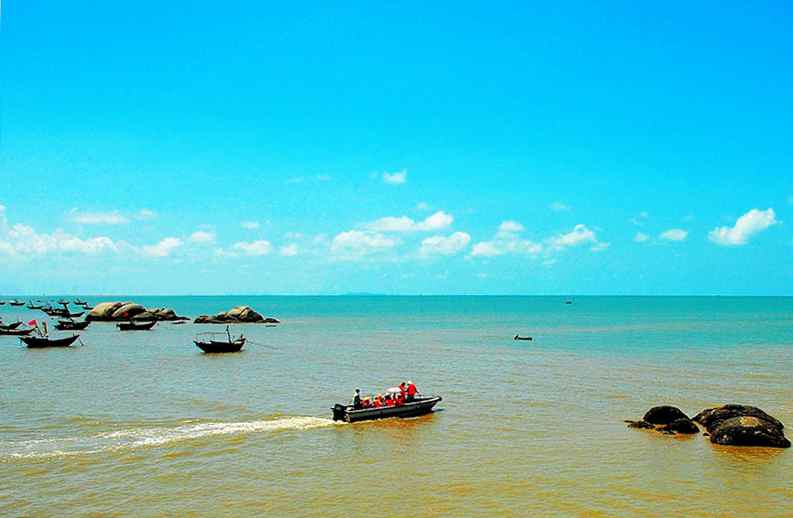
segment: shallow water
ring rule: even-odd
[[[195,333],[218,327],[160,324],[153,331],[120,333],[111,324],[93,323],[83,335],[84,348],[27,350],[14,338],[0,338],[0,514],[11,515],[91,514],[155,516],[178,513],[285,516],[560,514],[611,515],[778,515],[793,514],[793,451],[787,450],[717,447],[702,437],[670,437],[626,428],[622,420],[639,418],[651,405],[673,403],[691,415],[710,405],[733,402],[757,405],[787,423],[793,423],[793,298],[678,298],[578,297],[571,306],[555,297],[136,297],[146,305],[171,307],[191,317],[245,303],[285,321],[280,327],[237,326],[251,341],[240,355],[204,355],[190,343]],[[355,385],[373,392],[410,377],[423,392],[443,395],[438,413],[418,418],[346,425],[329,421],[331,404],[349,398]],[[37,318],[42,314],[0,305],[3,320]],[[534,335],[534,342],[513,342],[515,333]]]

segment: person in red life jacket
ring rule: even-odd
[[[400,394],[403,398],[406,397],[407,393],[407,386],[405,382],[401,382],[403,383],[400,383],[399,388],[401,392]]]
[[[386,405],[387,407],[391,407],[394,406],[395,402],[392,396],[390,395],[386,395]]]
[[[378,393],[374,399],[373,406],[375,408],[380,408],[383,406],[383,402],[382,395]]]
[[[404,405],[405,401],[405,397],[404,392],[399,393],[401,394],[396,395],[396,403],[395,401],[396,406],[400,406]]]
[[[408,381],[406,402],[410,402],[414,400],[417,394],[417,387],[413,383],[412,381]]]

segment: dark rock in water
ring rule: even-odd
[[[752,416],[741,416],[720,421],[713,431],[710,437],[711,442],[723,445],[748,446],[759,446],[783,448],[788,448],[792,445],[784,435],[782,428],[767,420]]]
[[[700,431],[696,424],[691,420],[687,418],[680,418],[660,427],[659,431],[670,433],[695,434]]]
[[[638,421],[626,420],[623,422],[627,423],[629,428],[646,429],[656,429],[655,425],[654,425],[643,420]]]
[[[270,317],[266,318],[254,310],[249,306],[239,306],[223,313],[219,313],[214,316],[204,315],[197,317],[194,322],[198,324],[221,324],[244,323],[279,323],[278,320]]]
[[[664,405],[662,406],[657,406],[652,408],[644,415],[643,420],[656,425],[664,425],[669,424],[677,420],[682,419],[689,420],[688,416],[676,407]]]
[[[705,427],[710,433],[722,422],[735,417],[749,416],[758,418],[772,423],[781,430],[785,427],[781,422],[757,407],[733,404],[729,404],[718,407],[703,410],[692,419]]]
[[[784,425],[777,419],[758,408],[751,406],[730,404],[719,407],[705,409],[694,417],[694,421],[698,422],[706,427],[710,437],[710,441],[717,444],[743,446],[761,446],[787,448],[792,445],[783,433]]]

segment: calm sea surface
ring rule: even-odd
[[[651,405],[674,404],[690,414],[719,403],[752,403],[793,426],[793,298],[576,297],[572,306],[557,297],[361,297],[134,297],[146,306],[169,306],[190,317],[245,304],[283,320],[281,327],[237,326],[251,341],[240,355],[204,355],[190,342],[196,333],[222,327],[160,324],[151,332],[121,333],[111,324],[93,323],[83,335],[84,348],[27,350],[13,337],[0,337],[0,516],[41,516],[70,514],[133,515],[405,516],[648,515],[793,515],[793,450],[717,447],[701,436],[671,437],[626,428],[622,419],[640,418]],[[445,397],[436,413],[421,418],[337,425],[329,420],[331,404],[348,399],[356,385],[370,393],[411,378],[423,392]],[[3,320],[40,318],[42,313],[0,305]],[[515,333],[534,335],[535,342],[513,342]]]

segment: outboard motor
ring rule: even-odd
[[[341,404],[336,404],[333,408],[333,421],[344,421],[346,413],[346,406]]]

